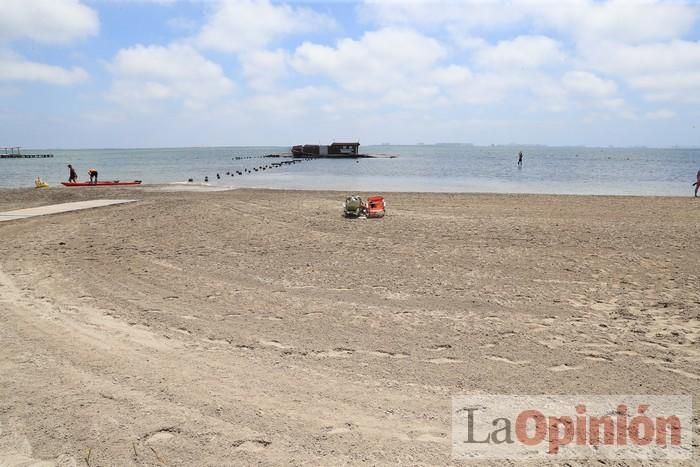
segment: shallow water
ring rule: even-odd
[[[26,153],[53,152],[53,159],[0,159],[0,187],[33,186],[33,180],[39,175],[53,186],[68,178],[67,163],[73,163],[81,179],[87,178],[87,169],[95,166],[99,171],[101,180],[141,180],[145,183],[166,183],[183,182],[190,178],[201,183],[207,175],[212,186],[307,189],[334,189],[346,191],[500,192],[521,193],[646,195],[692,195],[692,184],[700,167],[700,149],[604,148],[575,147],[434,145],[400,146],[361,146],[362,152],[399,156],[395,158],[340,160],[319,159],[236,177],[225,176],[226,172],[253,168],[288,159],[262,158],[264,154],[285,152],[289,148],[271,147],[240,147],[140,149],[23,150]],[[525,155],[522,169],[517,167],[517,155],[521,149]],[[251,158],[235,160],[236,156]],[[218,172],[222,180],[215,179]]]

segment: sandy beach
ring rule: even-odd
[[[450,194],[387,194],[388,216],[380,220],[345,220],[340,212],[345,193],[259,190],[208,192],[171,192],[141,187],[116,189],[1,190],[0,211],[97,198],[136,198],[135,203],[0,223],[0,466],[40,460],[59,465],[121,466],[130,465],[204,466],[237,465],[438,465],[451,464],[451,396],[463,394],[692,394],[697,444],[700,385],[700,200],[681,198]],[[630,462],[596,461],[594,465],[636,465]],[[677,465],[696,465],[697,458]]]

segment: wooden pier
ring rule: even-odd
[[[18,159],[20,158],[24,159],[29,158],[52,158],[54,154],[22,154],[19,147],[0,147],[0,159]]]

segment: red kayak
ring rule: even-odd
[[[75,187],[98,186],[113,186],[134,185],[138,185],[142,183],[142,180],[126,181],[112,180],[114,181],[100,181],[93,183],[88,181],[80,182],[62,182],[62,185],[69,187]]]

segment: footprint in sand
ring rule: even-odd
[[[378,351],[363,351],[363,354],[364,353],[375,356],[382,357],[387,357],[400,359],[401,358],[407,358],[409,354],[394,352],[380,350],[376,350]]]
[[[229,343],[225,340],[221,339],[210,338],[206,338],[205,341],[211,344],[222,345],[226,345]]]
[[[263,340],[259,340],[259,343],[266,346],[273,347],[281,349],[287,349],[291,348],[291,346],[287,346],[275,340],[269,340],[271,341]]]
[[[616,310],[617,309],[617,305],[609,303],[605,303],[600,302],[590,305],[591,310],[592,309],[598,312],[611,312]]]
[[[148,436],[145,441],[145,444],[159,444],[166,443],[176,436],[173,432],[166,430],[160,430]]]
[[[673,361],[670,357],[657,358],[651,357],[653,358],[644,358],[643,363],[647,364],[654,365],[661,370],[671,372],[676,374],[687,378],[696,380],[700,380],[700,374],[693,373],[682,369],[673,368],[668,365]]]
[[[548,330],[551,325],[549,324],[541,323],[529,322],[527,323],[526,323],[530,328],[532,332],[535,332]]]
[[[348,433],[356,429],[356,425],[350,422],[346,422],[343,426],[328,426],[323,428],[323,430],[326,434],[331,435],[341,434]]]
[[[566,300],[568,301],[570,305],[576,308],[580,308],[585,307],[585,304],[579,301],[571,299]]]
[[[567,341],[562,338],[558,337],[553,337],[549,339],[537,341],[538,344],[542,345],[547,348],[552,349],[558,348],[568,343],[567,342]]]
[[[438,432],[421,432],[413,431],[409,433],[409,437],[415,441],[426,442],[443,443],[447,442],[448,437],[446,433]]]
[[[258,452],[263,450],[269,446],[272,442],[262,439],[254,439],[252,440],[237,440],[232,443],[235,449],[241,451],[254,452]]]
[[[634,351],[622,350],[621,351],[617,351],[613,352],[617,355],[628,356],[639,356],[640,354]]]
[[[488,355],[483,358],[506,363],[513,365],[525,365],[531,363],[527,360],[512,360],[508,358],[492,355]]]
[[[428,351],[438,352],[452,348],[453,347],[449,344],[438,344],[427,348]]]
[[[685,377],[688,378],[696,380],[700,380],[700,375],[689,372],[683,370],[665,367],[662,366],[662,369]]]
[[[428,360],[428,362],[435,364],[449,364],[462,363],[462,361],[454,358],[448,357],[444,357],[440,358],[437,358]]]
[[[353,354],[355,350],[343,348],[337,348],[327,351],[320,351],[314,352],[314,355],[318,357],[336,357],[334,358],[343,357],[347,357]]]
[[[582,344],[582,347],[602,348],[606,349],[610,349],[618,347],[618,344],[612,343],[596,343],[588,342],[590,343],[586,343]],[[582,337],[586,339],[591,339],[590,335],[585,334],[581,334],[581,338]]]
[[[581,366],[576,366],[567,364],[563,364],[561,365],[555,366],[548,368],[549,371],[556,372],[563,372],[567,371],[578,370],[582,368]]]
[[[641,344],[656,348],[662,350],[668,350],[668,346],[664,344],[649,341],[645,341],[643,340],[638,342],[642,343]]]
[[[613,359],[609,357],[599,354],[593,354],[589,353],[584,356],[584,358],[588,360],[602,362],[609,363],[613,361]]]

